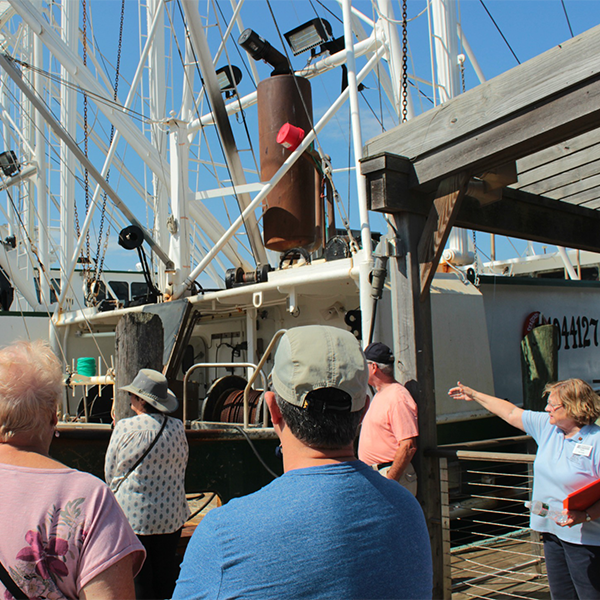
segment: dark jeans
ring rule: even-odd
[[[134,580],[137,600],[164,600],[172,597],[179,570],[179,566],[176,551],[182,530],[182,528],[172,533],[152,535],[137,535],[146,550],[147,555],[143,567]]]
[[[600,600],[600,546],[581,545],[563,541],[553,534],[543,532],[544,551],[551,596],[553,600]]]

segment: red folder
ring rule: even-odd
[[[563,508],[570,510],[575,510],[584,511],[597,502],[600,498],[600,479],[599,479],[571,493],[563,500]]]

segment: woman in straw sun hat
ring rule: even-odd
[[[177,578],[176,550],[182,527],[190,514],[185,495],[184,480],[189,450],[182,422],[167,415],[178,408],[177,398],[168,388],[168,382],[164,375],[152,369],[141,369],[130,385],[120,388],[130,394],[131,407],[136,415],[120,420],[115,426],[106,455],[105,466],[106,479],[147,552],[147,559],[143,569],[135,580],[136,594],[139,599],[170,598]]]

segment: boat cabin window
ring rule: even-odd
[[[144,282],[131,282],[131,296],[132,300],[139,297],[145,297],[148,293],[148,285]]]
[[[60,294],[60,278],[51,278],[50,299],[50,303],[54,303],[58,301],[58,298]],[[39,277],[35,277],[34,280],[35,291],[38,303],[41,303],[40,285],[39,281]]]
[[[116,296],[121,302],[125,303],[129,301],[129,286],[128,282],[124,281],[109,281],[110,286]]]

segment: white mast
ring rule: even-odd
[[[458,59],[458,41],[455,5],[455,0],[432,0],[433,30],[435,55],[437,70],[437,89],[441,104],[460,92],[460,75]]]
[[[170,229],[170,236],[169,255],[174,264],[174,273],[169,281],[170,285],[179,286],[190,274],[191,253],[190,248],[190,228],[187,213],[188,194],[189,158],[190,146],[186,124],[182,121],[173,118],[168,123],[170,130],[171,196],[171,215],[167,229]]]
[[[75,246],[75,225],[74,212],[76,199],[75,184],[76,165],[71,151],[62,140],[60,146],[60,261],[61,265],[67,265],[71,259]],[[60,115],[62,125],[71,136],[76,140],[77,108],[77,95],[73,79],[66,67],[61,66],[61,111]],[[62,39],[67,46],[77,48],[79,44],[79,2],[66,1],[61,3]],[[72,298],[72,292],[66,288],[66,281],[62,280],[62,295],[65,299]]]
[[[364,346],[369,343],[366,337],[369,331],[373,312],[373,300],[371,296],[370,274],[372,267],[372,244],[367,205],[366,188],[366,178],[361,174],[359,161],[362,157],[362,138],[359,111],[356,70],[352,28],[350,0],[343,0],[344,33],[346,52],[346,62],[348,73],[348,83],[353,145],[360,221],[362,248],[359,259],[359,286],[363,341]]]
[[[437,77],[437,84],[436,88],[441,103],[445,102],[451,98],[461,93],[460,82],[460,65],[458,57],[458,32],[455,7],[455,0],[432,0],[433,30]],[[454,227],[449,237],[449,249],[445,254],[444,258],[457,265],[469,264],[473,262],[473,254],[469,252],[468,230]]]
[[[166,96],[167,92],[164,57],[165,53],[164,24],[164,0],[148,0],[147,7],[147,23],[153,23],[152,31],[148,33],[148,41],[152,35],[151,44],[148,55],[149,117],[151,125],[151,141],[159,156],[167,157],[167,135],[163,128],[158,123],[166,117]],[[169,247],[169,236],[166,226],[168,215],[168,199],[169,191],[158,176],[153,171],[152,176],[152,187],[154,194],[154,231],[158,244],[165,249]],[[164,289],[167,283],[164,263],[158,262],[158,280],[160,289]]]
[[[41,304],[50,306],[50,289],[49,284],[51,276],[50,270],[49,239],[48,199],[46,177],[45,136],[45,123],[39,111],[35,111],[35,129],[33,137],[35,144],[35,160],[37,164],[36,188],[37,200],[38,221],[37,238],[41,265],[39,279]],[[44,87],[41,74],[43,70],[43,46],[39,37],[35,36],[33,42],[33,62],[36,68],[33,78],[34,88],[41,94]],[[38,9],[42,11],[42,1],[38,0]]]

